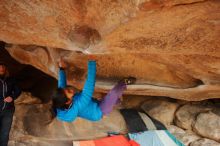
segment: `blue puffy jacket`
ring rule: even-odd
[[[64,109],[56,109],[57,111],[57,118],[62,121],[68,122],[72,122],[73,121],[78,117],[79,117],[92,121],[97,121],[101,119],[102,117],[102,113],[100,108],[98,104],[92,100],[92,96],[94,92],[95,85],[96,71],[96,62],[94,61],[89,61],[88,64],[88,70],[87,79],[84,85],[82,92],[78,93],[77,93],[73,96],[73,100],[72,105],[69,109],[62,110]],[[58,87],[59,88],[65,88],[66,86],[66,76],[64,70],[59,70]]]

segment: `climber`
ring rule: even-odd
[[[0,62],[0,146],[6,146],[8,145],[9,135],[13,119],[13,115],[15,110],[14,104],[14,100],[21,94],[21,90],[16,86],[15,82],[11,77],[10,79],[9,74],[5,63],[4,62]]]
[[[55,114],[58,119],[59,120],[67,122],[71,122],[73,121],[78,117],[79,117],[92,121],[97,121],[101,119],[104,115],[108,115],[112,110],[114,105],[119,101],[119,96],[120,98],[127,85],[133,84],[136,80],[136,78],[132,77],[125,78],[118,82],[110,92],[104,97],[102,101],[98,102],[96,101],[92,98],[95,86],[96,70],[96,61],[89,60],[88,64],[88,68],[87,79],[84,86],[83,90],[79,93],[75,88],[66,85],[66,78],[65,71],[64,71],[66,67],[65,62],[61,60],[59,63],[59,68],[58,89],[57,89],[52,97],[53,107]]]

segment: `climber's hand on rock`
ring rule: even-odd
[[[60,58],[59,62],[58,66],[59,64],[59,67],[65,69],[67,66],[66,62],[62,59],[64,58]]]
[[[88,60],[92,61],[96,61],[96,56],[94,55],[88,55]]]

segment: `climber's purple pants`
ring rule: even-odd
[[[117,104],[117,101],[118,103],[120,97],[122,96],[123,92],[126,88],[126,85],[123,83],[119,83],[112,88],[114,89],[111,89],[101,102],[99,106],[100,106],[101,112],[102,110],[103,115],[108,115],[112,110],[115,104]]]

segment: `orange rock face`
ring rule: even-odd
[[[57,61],[61,56],[68,62],[69,66],[67,73],[69,82],[79,88],[82,88],[86,73],[86,63],[88,59],[88,54],[95,54],[97,61],[97,81],[96,88],[97,92],[107,92],[120,78],[128,76],[133,76],[138,79],[136,84],[129,86],[126,93],[131,94],[159,96],[167,96],[178,99],[191,100],[200,100],[220,97],[220,1],[216,0],[205,1],[199,0],[186,0],[178,1],[174,0],[166,1],[137,1],[133,0],[113,1],[79,1],[72,0],[66,1],[34,1],[25,3],[24,1],[6,1],[1,1],[0,34],[0,39],[9,43],[17,45],[8,46],[7,49],[14,58],[23,63],[32,65],[52,76],[57,77]]]
[[[1,39],[9,43],[22,44],[30,44],[53,47],[63,48],[73,50],[78,50],[100,40],[100,36],[112,30],[118,26],[124,21],[136,13],[138,5],[138,0],[126,0],[120,1],[108,0],[104,2],[100,0],[80,0],[82,1],[74,0],[52,0],[40,1],[36,0],[32,1],[22,1],[24,0],[12,1],[4,0],[0,2],[1,15],[0,19],[1,33]]]

